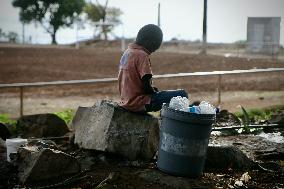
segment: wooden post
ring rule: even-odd
[[[25,87],[20,87],[20,117],[24,116],[23,115],[23,96],[24,90],[23,92],[24,88]]]
[[[218,101],[217,105],[220,106],[221,104],[221,81],[222,75],[218,75],[218,89],[217,87],[218,95]]]

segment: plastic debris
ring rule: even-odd
[[[217,109],[212,105],[209,102],[203,101],[198,105],[200,106],[193,106],[189,107],[189,101],[186,97],[176,96],[178,97],[173,97],[170,102],[169,107],[176,110],[193,113],[200,114],[216,114]]]
[[[249,174],[248,173],[247,171],[246,173],[245,173],[241,176],[240,181],[244,181],[242,182],[247,183],[249,182],[251,178]]]
[[[200,114],[216,114],[216,110],[215,107],[208,102],[204,101],[202,101],[199,106],[200,108]]]
[[[189,111],[190,113],[205,114],[216,114],[219,109],[217,109],[212,105],[208,102],[202,101],[199,106],[195,106],[189,107]]]
[[[186,97],[176,96],[178,97],[173,97],[170,102],[169,107],[176,110],[183,111],[187,112],[188,110],[189,105],[189,101]]]
[[[235,187],[242,187],[244,185],[242,181],[238,180],[236,180],[234,184]]]
[[[200,114],[201,112],[200,111],[200,107],[198,106],[192,106],[190,107],[189,108],[189,112],[192,113]]]

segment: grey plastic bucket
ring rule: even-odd
[[[205,161],[208,144],[212,127],[216,116],[212,114],[197,114],[186,112],[179,111],[169,108],[167,104],[162,107],[161,115],[162,119],[160,131],[160,138],[158,158],[157,167],[162,171],[173,175],[191,177],[198,177],[202,174]]]

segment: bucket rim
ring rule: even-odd
[[[181,114],[194,116],[202,118],[214,118],[215,121],[216,114],[200,114],[189,112],[181,111],[176,109],[170,108],[168,103],[165,103],[164,105],[163,103],[162,110],[165,109],[167,111],[171,111],[175,113]]]

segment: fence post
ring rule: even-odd
[[[24,116],[23,115],[23,99],[24,87],[20,87],[20,117]]]
[[[218,93],[218,101],[217,105],[220,106],[221,102],[221,81],[222,75],[219,74],[218,77],[218,85],[217,89]]]

